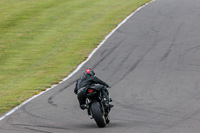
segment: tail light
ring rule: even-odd
[[[88,92],[91,93],[94,91],[92,89],[88,89]]]

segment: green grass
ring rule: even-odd
[[[138,7],[149,1],[150,0],[0,0],[0,114],[1,114],[20,104],[20,103],[36,93],[36,92],[41,91],[53,84],[59,81],[68,74],[75,69],[78,64],[82,62],[85,58],[117,24]]]

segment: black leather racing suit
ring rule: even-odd
[[[84,74],[79,80],[78,78],[74,91],[74,93],[77,94],[78,99],[81,107],[82,104],[85,104],[86,96],[86,92],[89,87],[95,84],[98,84],[106,86],[106,87],[102,87],[102,92],[103,96],[108,97],[109,94],[108,93],[107,87],[109,87],[109,85],[95,76],[92,76],[88,74]]]

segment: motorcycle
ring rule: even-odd
[[[97,85],[95,85],[91,87],[87,90],[86,97],[87,97],[86,100],[87,111],[89,116],[91,115],[93,120],[93,117],[98,127],[105,127],[107,123],[108,125],[110,122],[109,113],[111,109],[105,106],[105,101],[102,95],[101,88],[101,86]],[[112,101],[111,98],[110,101]]]

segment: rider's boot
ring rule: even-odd
[[[111,104],[108,102],[112,102],[112,101],[111,97],[110,99],[107,95],[103,97],[105,98],[102,100],[104,100],[104,104],[107,108],[111,108],[115,106]]]
[[[82,110],[87,109],[88,109],[88,105],[84,104],[80,105],[80,107]]]
[[[103,100],[104,100],[104,104],[106,107],[107,108],[111,108],[114,106],[108,102],[112,102],[112,100],[113,99],[109,98],[109,93],[106,87],[105,86],[102,90]]]

